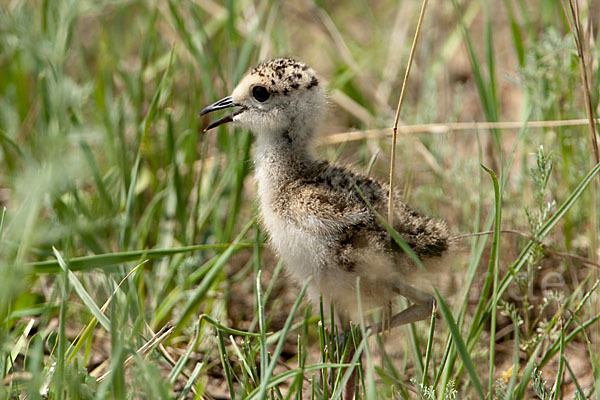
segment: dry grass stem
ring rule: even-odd
[[[420,32],[428,0],[423,0],[423,1],[416,29],[403,81],[397,109],[393,129],[393,137],[391,155],[389,177],[389,188],[388,211],[388,223],[393,226],[393,189],[396,152],[397,133],[400,115],[407,83],[411,68],[414,55],[420,34]]]
[[[596,164],[600,162],[600,154],[598,145],[596,129],[594,121],[594,114],[592,102],[591,89],[589,81],[586,56],[589,50],[589,42],[584,36],[582,32],[580,14],[577,0],[568,0],[569,9],[567,9],[567,0],[562,0],[561,2],[565,16],[568,22],[577,50],[578,56],[580,60],[579,64],[582,81],[584,88],[584,97],[593,150]]]
[[[438,123],[407,125],[398,127],[397,130],[402,134],[420,134],[424,133],[437,134],[442,134],[461,131],[473,131],[497,129],[521,129],[524,125],[528,128],[550,128],[570,126],[579,126],[589,124],[589,119],[569,119],[568,120],[534,121],[477,122]],[[319,142],[322,145],[369,139],[378,139],[392,136],[388,128],[384,129],[375,129],[363,131],[337,133],[321,138]],[[596,118],[595,122],[600,123],[600,118]]]
[[[149,353],[156,345],[160,344],[172,334],[175,328],[171,323],[167,323],[147,342],[141,347],[137,350],[137,354],[143,356]],[[124,367],[127,368],[132,365],[134,360],[133,356],[128,356],[124,363]],[[110,374],[112,370],[109,370],[104,374],[98,378],[97,377],[97,382],[101,382],[107,378]]]
[[[600,268],[600,264],[591,259],[570,253],[565,252],[551,249],[544,245],[543,251],[548,254],[563,258],[568,258],[572,260],[577,261],[583,264],[597,268]],[[480,232],[470,233],[458,235],[451,237],[450,241],[456,241],[467,238],[474,237],[489,235],[493,235],[494,231],[484,231]],[[543,245],[543,243],[528,234],[516,230],[510,229],[501,229],[500,232],[513,234],[524,238],[536,243]]]

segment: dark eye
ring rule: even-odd
[[[255,99],[260,102],[263,102],[267,100],[270,96],[270,94],[266,88],[262,86],[254,86],[252,90],[252,94]]]

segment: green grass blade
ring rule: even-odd
[[[62,270],[60,290],[61,303],[59,315],[59,320],[58,341],[56,355],[56,367],[55,378],[53,382],[57,389],[57,399],[63,399],[65,394],[61,387],[65,384],[65,376],[66,342],[67,344],[66,332],[67,306],[69,290],[69,281],[68,274],[69,270],[66,264],[56,249],[53,249],[55,253]]]
[[[492,287],[490,339],[489,354],[489,384],[488,393],[493,393],[494,383],[495,353],[495,347],[496,337],[495,339],[497,317],[496,319],[498,296],[499,261],[501,221],[502,201],[502,196],[497,178],[494,172],[490,169],[482,165],[482,168],[489,174],[492,179],[493,183],[495,199],[495,218],[493,239],[490,251],[491,252],[488,273],[488,277],[493,279]]]
[[[233,384],[233,378],[232,380],[233,371],[229,361],[229,358],[226,351],[222,331],[217,328],[217,333],[219,353],[221,359],[221,363],[223,366],[225,372],[226,380],[230,395],[230,399],[233,400],[235,399],[235,392]]]
[[[165,257],[173,255],[207,250],[232,248],[235,251],[245,248],[251,247],[251,244],[239,243],[221,244],[197,245],[178,247],[166,249],[160,249],[140,250],[120,252],[78,257],[70,259],[69,266],[71,271],[78,271],[89,270],[97,268],[105,268],[128,262],[135,261],[142,259],[153,259]],[[60,271],[60,264],[55,260],[50,260],[25,264],[38,274],[52,274]]]
[[[577,389],[577,393],[578,393],[581,399],[585,399],[586,397],[585,393],[578,381],[577,378],[573,372],[567,360],[565,358],[565,366],[567,369],[571,378],[575,384]],[[596,381],[597,377],[595,377]]]
[[[525,55],[524,42],[520,27],[513,9],[512,2],[511,0],[504,0],[504,2],[510,24],[511,31],[513,44],[517,57],[520,66],[524,68],[525,62]]]
[[[21,157],[23,159],[27,159],[27,158],[20,146],[13,141],[1,128],[0,130],[0,142],[2,145],[6,144],[10,146],[10,148],[14,149]],[[5,149],[4,151],[6,153],[7,153]]]
[[[331,399],[339,399],[342,397],[343,391],[347,384],[349,380],[353,370],[359,366],[360,360],[361,357],[367,347],[367,343],[368,337],[364,336],[360,343],[357,347],[352,359],[349,364],[335,364],[336,367],[346,366],[347,367],[345,372],[340,383],[332,395]]]
[[[483,76],[481,67],[475,52],[471,37],[463,21],[460,7],[457,0],[453,0],[453,4],[458,17],[458,22],[460,26],[467,49],[472,69],[473,75],[482,105],[482,107],[488,121],[496,121],[498,120],[496,111],[493,105],[491,96],[487,89],[488,85]]]
[[[250,377],[256,378],[255,377],[252,366],[250,364],[254,364],[253,358],[248,358],[244,356],[244,355],[235,341],[235,338],[230,334],[230,341],[231,345],[234,349],[235,352],[242,364],[242,372],[244,375],[245,382],[249,382],[246,380]],[[233,390],[232,384],[230,389]],[[245,385],[249,387],[249,384]]]
[[[429,383],[429,368],[432,355],[434,333],[435,331],[435,323],[437,312],[435,306],[432,312],[430,323],[430,326],[427,344],[426,351],[423,373],[421,383],[426,387]]]
[[[496,1],[492,0],[484,0],[484,13],[485,35],[484,39],[486,52],[486,58],[488,70],[489,88],[489,100],[496,117],[499,113],[498,110],[497,91],[496,87],[495,66],[493,39],[492,22],[490,16],[490,2],[496,6]]]
[[[90,312],[107,331],[110,331],[110,321],[98,307],[94,301],[74,274],[68,268],[65,262],[59,252],[54,248],[54,252],[57,258],[58,262],[64,270],[66,270],[68,275],[69,281],[71,285],[75,291],[79,296]]]
[[[447,323],[454,342],[464,366],[467,371],[473,385],[476,390],[478,395],[481,400],[485,400],[486,398],[476,370],[468,350],[463,340],[458,327],[447,304],[439,292],[435,289],[436,297],[442,314]]]
[[[525,368],[521,377],[521,380],[515,391],[513,399],[519,400],[524,398],[525,392],[531,378],[531,375],[535,367],[535,362],[540,351],[542,347],[543,342],[544,341],[540,340],[534,351],[531,356]]]
[[[3,239],[4,227],[5,223],[6,211],[6,207],[3,207],[2,209],[2,213],[0,217],[0,241],[4,240]]]
[[[175,48],[173,47],[170,52],[167,67],[162,77],[158,87],[154,94],[147,114],[142,123],[142,136],[140,146],[140,151],[143,151],[145,145],[146,146],[149,139],[148,136],[150,128],[158,110],[159,102],[162,94],[165,89],[167,80],[171,69],[174,56]]]
[[[109,209],[114,209],[114,204],[109,194],[102,178],[96,161],[91,148],[88,143],[83,140],[80,142],[80,146],[90,169],[100,197]]]
[[[226,248],[226,249],[216,261],[212,268],[203,279],[198,287],[193,292],[191,296],[188,300],[175,326],[174,336],[181,330],[188,320],[196,310],[198,306],[231,256],[236,250],[237,246],[252,226],[256,223],[256,219],[251,219],[238,235],[231,245]]]
[[[564,372],[565,356],[564,350],[565,348],[565,331],[561,328],[559,336],[559,363],[555,381],[552,390],[553,395],[551,400],[557,400],[560,392],[561,394],[561,389]]]
[[[262,271],[259,270],[256,275],[255,283],[256,301],[256,308],[258,316],[259,331],[260,337],[260,353],[261,381],[264,381],[268,368],[268,356],[266,336],[266,325],[264,311],[264,305],[262,297],[262,293],[261,280]]]
[[[168,380],[173,384],[182,372],[190,356],[195,349],[200,339],[200,333],[201,319],[199,319],[195,329],[194,336],[191,342],[189,343],[187,351],[179,358],[171,371],[168,376]]]
[[[299,306],[310,283],[310,277],[305,283],[293,306],[281,332],[281,336],[273,353],[267,370],[261,380],[261,385],[258,392],[258,398],[261,399],[265,398],[268,385],[282,350],[285,343],[286,336],[290,329],[294,317]]]
[[[520,363],[520,328],[518,324],[518,315],[515,310],[512,314],[512,320],[515,327],[514,330],[514,350],[512,372],[508,387],[506,391],[506,395],[505,400],[511,400],[515,386],[516,386],[519,371]]]
[[[255,333],[243,331],[228,327],[220,323],[209,316],[205,314],[201,315],[201,320],[208,322],[216,328],[229,334],[234,335],[247,337],[251,337],[260,338],[262,334],[258,333]]]
[[[11,349],[10,354],[10,359],[14,361],[17,357],[25,347],[27,339],[36,320],[31,318],[24,328],[22,333],[19,338],[15,344]]]
[[[110,330],[110,321],[98,307],[92,298],[79,281],[75,275],[72,271],[68,271],[70,283],[75,291],[92,314],[104,328],[108,331]]]
[[[185,396],[187,396],[191,389],[195,381],[197,380],[204,365],[204,363],[200,362],[196,364],[196,365],[184,387],[179,397],[178,398],[182,400],[188,398]]]
[[[135,192],[135,187],[137,183],[141,159],[141,150],[142,146],[140,145],[138,152],[131,175],[130,182],[125,203],[125,213],[120,238],[120,248],[124,250],[128,249],[131,239],[132,226],[134,222],[135,202],[136,195]]]

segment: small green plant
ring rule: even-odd
[[[547,190],[553,166],[551,153],[545,154],[544,145],[540,145],[537,152],[533,154],[535,158],[535,166],[528,172],[533,185],[534,199],[533,206],[526,206],[525,211],[528,221],[530,235],[534,241],[528,254],[526,270],[517,274],[515,279],[518,290],[518,296],[522,303],[522,315],[524,323],[524,337],[522,342],[523,348],[531,352],[539,339],[538,335],[534,335],[537,324],[549,302],[545,301],[539,308],[539,312],[534,313],[538,317],[532,317],[532,313],[536,305],[532,298],[534,294],[533,285],[535,281],[537,272],[540,268],[539,264],[545,256],[543,243],[537,239],[540,231],[550,216],[556,204],[554,200],[547,200]]]
[[[552,389],[546,386],[546,381],[542,377],[541,371],[536,368],[533,372],[532,377],[532,386],[535,393],[540,400],[550,400],[553,398],[552,394]]]
[[[425,385],[420,383],[413,379],[410,380],[410,381],[417,391],[419,400],[436,400],[439,398],[435,388],[432,386]],[[446,385],[442,399],[447,400],[455,400],[458,395],[458,391],[456,390],[454,381],[449,381]]]
[[[526,207],[526,214],[528,219],[531,236],[535,238],[543,224],[548,219],[555,204],[554,200],[547,201],[547,187],[553,166],[552,157],[552,152],[546,154],[544,151],[544,146],[541,144],[536,153],[532,154],[535,158],[536,163],[534,168],[530,168],[530,177],[534,186],[534,208]],[[532,252],[532,263],[536,263],[536,257],[540,256],[540,251]],[[541,244],[536,245],[541,246]]]
[[[503,400],[507,398],[508,396],[507,387],[505,383],[502,379],[497,379],[495,382],[495,388],[494,399],[497,400]]]

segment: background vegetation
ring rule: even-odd
[[[329,83],[330,110],[322,131],[329,133],[361,131],[377,137],[358,140],[356,134],[331,136],[318,147],[321,156],[357,166],[385,179],[390,151],[389,129],[393,120],[402,77],[421,1],[249,1],[7,0],[0,9],[0,398],[301,398],[338,397],[344,376],[335,359],[324,353],[329,324],[302,298],[300,289],[286,280],[255,217],[250,133],[228,127],[203,135],[207,120],[198,117],[199,109],[228,94],[248,68],[267,57],[292,55],[314,66]],[[495,229],[494,234],[456,240],[457,261],[433,273],[439,306],[437,319],[400,329],[389,338],[359,341],[360,394],[366,398],[544,398],[600,398],[598,259],[598,170],[586,121],[562,125],[555,121],[586,118],[580,61],[561,2],[553,0],[455,1],[429,3],[402,114],[402,122],[420,133],[399,135],[397,179],[406,200],[420,210],[447,219],[456,235]],[[580,7],[593,111],[597,112],[599,92],[598,5],[581,1]],[[419,127],[414,124],[548,120],[545,128],[527,128],[520,122],[510,129]],[[323,384],[319,370],[335,378]]]

